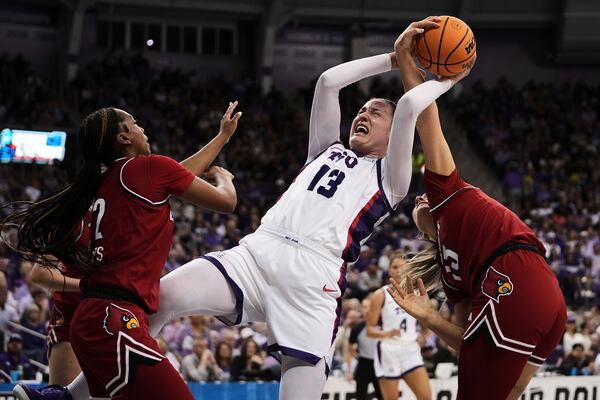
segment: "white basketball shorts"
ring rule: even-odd
[[[222,321],[231,325],[246,322],[267,322],[269,336],[268,351],[272,353],[280,353],[307,361],[314,365],[322,358],[326,357],[327,365],[331,365],[333,349],[332,344],[336,334],[341,312],[341,301],[346,284],[344,261],[313,242],[277,230],[261,227],[257,232],[242,239],[239,246],[225,251],[210,253],[203,257],[211,262],[224,274],[235,294],[237,303],[235,315],[219,316]]]

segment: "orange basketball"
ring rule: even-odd
[[[441,22],[437,23],[440,27],[426,30],[423,34],[418,37],[416,45],[416,54],[421,65],[435,75],[440,75],[446,77],[457,75],[469,67],[476,52],[476,45],[474,36],[472,30],[461,20],[455,17],[449,16],[441,16]]]

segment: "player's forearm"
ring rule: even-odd
[[[379,329],[373,326],[368,326],[367,329],[367,335],[369,338],[378,339],[385,339],[390,337],[390,332]]]
[[[32,282],[46,289],[59,291],[72,292],[80,292],[79,283],[79,279],[66,276],[57,270],[37,264],[35,264],[31,277]]]
[[[329,69],[322,73],[319,79],[320,85],[327,88],[338,91],[345,87],[362,79],[392,70],[392,60],[390,54],[381,54],[374,56],[368,57],[355,60],[340,64]]]
[[[416,85],[406,92],[399,101],[397,106],[400,110],[402,114],[414,116],[415,118],[420,114],[438,98],[452,87],[452,81],[446,79],[444,80],[432,80]]]
[[[411,97],[408,102],[417,116],[416,127],[422,143],[427,168],[432,171],[444,175],[449,175],[456,167],[449,147],[444,137],[435,100],[451,88],[453,84],[449,79],[440,81],[432,80],[423,83],[423,79],[411,55],[397,53],[401,78],[407,95]]]
[[[442,317],[440,313],[436,311],[433,311],[427,318],[418,320],[422,325],[428,328],[447,343],[451,347],[459,353],[462,342],[462,337],[464,333],[464,329],[450,322]]]
[[[181,165],[192,173],[197,176],[204,173],[218,155],[229,139],[226,135],[219,133],[205,146],[193,155],[180,162]]]

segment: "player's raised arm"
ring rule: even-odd
[[[206,172],[209,167],[222,149],[232,136],[237,128],[238,121],[242,115],[241,111],[234,113],[235,109],[238,104],[238,100],[230,103],[221,120],[220,125],[220,129],[218,133],[212,140],[196,153],[180,162],[182,166],[197,176]]]
[[[383,161],[383,181],[384,187],[392,206],[398,204],[407,194],[412,173],[412,162],[411,158],[415,124],[419,126],[419,114],[440,96],[452,87],[453,82],[448,80],[440,81],[430,81],[422,84],[422,78],[416,66],[412,70],[406,66],[408,61],[402,59],[403,67],[400,71],[403,81],[408,80],[413,84],[408,92],[404,94],[398,102],[393,118],[388,149]],[[398,43],[413,43],[416,36],[428,27],[437,25],[435,17],[430,17],[424,20],[413,23],[399,36],[395,47],[398,47]],[[407,78],[403,74],[411,75]],[[412,76],[416,73],[418,77]],[[398,51],[395,56],[398,58]]]
[[[331,68],[322,73],[316,85],[311,111],[309,130],[309,144],[307,162],[310,161],[324,149],[340,139],[340,122],[341,116],[338,96],[341,89],[364,78],[391,70],[393,66],[392,61],[393,53],[389,53],[360,59],[344,63]]]
[[[416,65],[413,55],[416,35],[406,36],[401,35],[395,43],[395,50],[404,87],[407,92],[404,97],[410,97],[412,101],[423,102],[427,101],[426,106],[418,118],[416,124],[423,148],[426,168],[435,173],[446,176],[450,175],[455,168],[455,164],[449,147],[444,137],[440,122],[437,107],[431,96],[424,98],[429,93],[434,94],[439,91],[446,91],[463,78],[470,72],[470,68],[458,76],[448,79],[430,81],[423,83],[423,75]]]

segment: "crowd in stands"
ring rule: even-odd
[[[176,235],[163,273],[169,273],[188,261],[208,252],[229,248],[257,228],[264,213],[299,172],[306,159],[308,121],[312,88],[287,95],[274,91],[264,96],[252,80],[227,81],[167,68],[156,69],[140,56],[117,56],[94,62],[81,69],[77,79],[64,88],[35,74],[23,60],[0,56],[0,128],[17,125],[26,128],[68,127],[74,143],[78,120],[93,110],[109,105],[128,110],[145,129],[153,151],[181,161],[217,134],[219,122],[228,102],[238,99],[243,115],[237,132],[216,162],[233,172],[240,202],[233,215],[216,215],[172,199]],[[531,83],[519,88],[504,79],[490,89],[478,83],[465,89],[458,98],[441,105],[457,115],[468,135],[504,183],[510,204],[540,236],[546,246],[549,263],[559,279],[570,310],[563,342],[548,361],[547,369],[571,375],[600,373],[600,310],[596,305],[600,289],[600,159],[598,155],[600,120],[596,113],[600,99],[600,89],[576,83],[563,85]],[[164,327],[157,343],[187,381],[271,380],[279,377],[279,363],[266,353],[267,325],[259,323],[238,327],[227,327],[213,317],[192,317],[176,320]],[[20,362],[25,378],[33,373],[25,358],[45,362],[46,345],[43,339],[13,329],[10,322],[16,322],[35,332],[44,333],[52,303],[47,292],[30,283],[32,264],[20,258],[10,247],[15,244],[15,231],[5,230],[0,245],[0,332],[7,350],[0,355],[0,381]],[[338,350],[334,370],[344,368],[343,357],[350,329],[362,319],[360,300],[387,282],[388,254],[398,249],[411,254],[423,246],[411,219],[412,198],[405,199],[398,215],[388,218],[361,249],[359,260],[348,268],[348,288],[343,304],[344,316],[336,344]],[[46,166],[16,164],[0,165],[0,203],[34,200],[62,186],[73,173],[75,159]],[[419,338],[428,371],[433,372],[437,363],[453,360],[456,354],[425,329]],[[367,96],[352,86],[342,95],[342,133],[348,132],[351,119]],[[374,80],[369,95],[398,98],[401,88],[398,82],[386,83]],[[416,145],[413,193],[419,188],[421,155]],[[451,310],[445,309],[448,319],[452,318]]]

